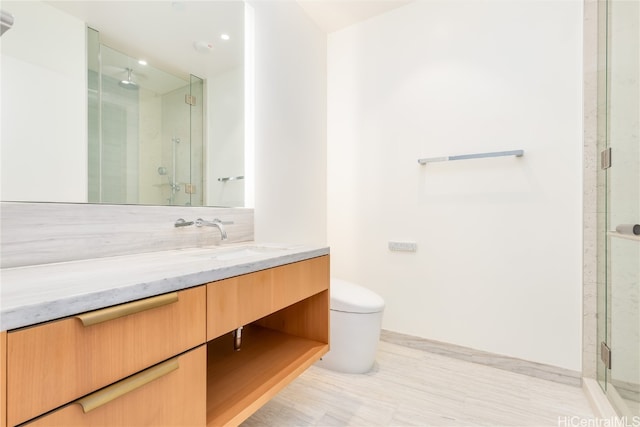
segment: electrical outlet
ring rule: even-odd
[[[413,242],[405,242],[389,241],[388,246],[389,250],[393,251],[410,252],[416,252],[417,250],[417,243]]]

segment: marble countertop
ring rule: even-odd
[[[0,269],[0,330],[14,329],[110,306],[178,290],[286,264],[329,254],[329,247],[264,244],[247,242],[239,244],[172,250],[12,268]]]

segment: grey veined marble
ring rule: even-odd
[[[244,208],[225,208],[170,206],[152,206],[3,202],[0,203],[1,261],[2,268],[42,264],[175,249],[218,245],[222,243],[220,233],[210,227],[174,227],[175,221],[181,217],[186,221],[194,221],[198,218],[209,220],[216,218],[233,224],[224,225],[228,238],[224,243],[235,243],[254,240],[253,227],[253,210]]]
[[[248,243],[172,250],[21,267],[0,269],[1,290],[0,309],[1,330],[13,329],[109,306],[191,287],[219,280],[328,254],[329,247],[298,246],[267,244]]]

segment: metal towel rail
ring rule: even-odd
[[[509,151],[493,152],[483,153],[467,154],[461,155],[438,157],[417,159],[419,164],[424,165],[428,163],[461,160],[493,157],[512,156],[520,157],[524,155],[524,150],[513,150]]]
[[[4,34],[7,30],[11,29],[14,23],[14,16],[10,13],[3,10],[0,10],[0,35]]]
[[[236,180],[240,180],[244,179],[244,176],[234,176],[230,177],[222,177],[218,178],[218,181],[223,182],[233,181]]]

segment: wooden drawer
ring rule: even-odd
[[[15,331],[8,332],[7,377],[7,422],[11,426],[28,420],[160,362],[204,343],[206,336],[206,289],[204,286],[109,308],[124,311],[124,316],[105,321],[94,316],[114,312],[108,309],[92,312],[83,317],[85,323],[100,322],[86,327],[78,316]],[[132,309],[143,309],[143,311],[126,314]]]
[[[206,422],[206,344],[177,357],[157,365],[44,416],[26,424],[31,427],[44,426],[50,427],[93,426],[125,427],[144,426],[204,426]]]
[[[237,328],[325,290],[329,288],[329,255],[319,257],[211,283],[207,285],[207,340],[211,340]]]

